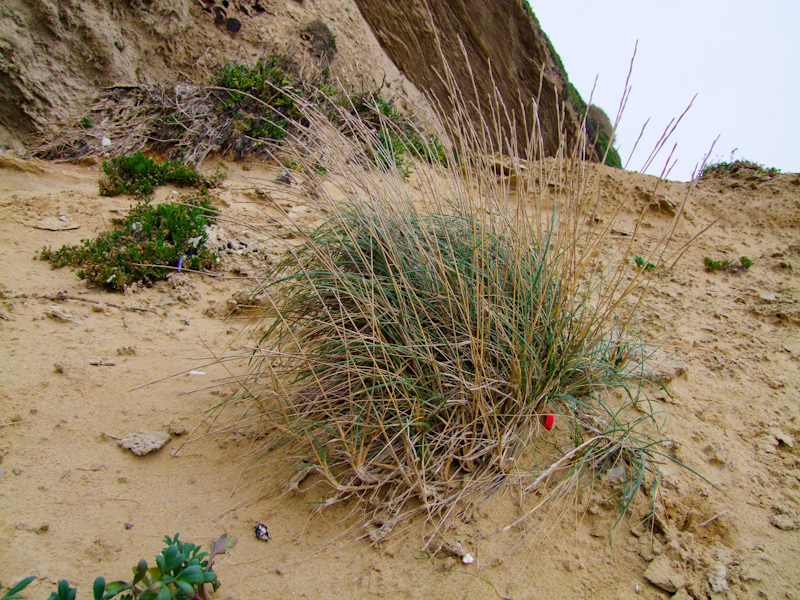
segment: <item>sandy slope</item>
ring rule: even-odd
[[[680,587],[696,598],[800,598],[800,403],[797,398],[800,381],[800,178],[794,174],[741,182],[730,178],[703,182],[693,194],[678,236],[686,240],[715,219],[719,221],[691,246],[672,273],[662,278],[641,311],[644,337],[662,345],[662,369],[672,397],[661,395],[670,414],[665,433],[678,443],[677,456],[725,493],[685,471],[666,466],[666,517],[662,530],[652,535],[626,520],[611,547],[606,533],[614,515],[600,486],[508,533],[494,532],[521,514],[511,495],[493,498],[447,535],[464,543],[477,560],[469,567],[450,559],[424,560],[414,533],[378,548],[353,540],[354,506],[333,507],[317,515],[312,504],[323,493],[284,494],[274,479],[280,464],[249,465],[243,460],[254,439],[251,431],[229,423],[229,413],[210,421],[203,412],[227,396],[232,386],[212,387],[229,374],[209,356],[246,353],[247,339],[239,336],[244,320],[225,316],[275,251],[253,224],[278,231],[269,197],[293,209],[292,194],[261,196],[252,189],[272,184],[279,171],[268,167],[227,165],[229,176],[216,202],[227,218],[221,277],[178,276],[166,283],[125,296],[87,287],[67,269],[55,270],[33,258],[43,245],[58,246],[92,236],[129,205],[129,199],[97,197],[97,167],[22,161],[1,154],[0,161],[0,543],[0,579],[5,585],[35,573],[29,597],[44,597],[62,576],[77,584],[88,598],[93,577],[125,578],[141,556],[153,560],[166,533],[203,544],[225,532],[239,537],[239,545],[216,569],[223,583],[218,598],[495,598],[664,598]],[[653,193],[655,179],[605,168],[598,174],[607,193],[630,192],[632,200],[616,238],[623,243],[640,208],[651,205],[634,246],[642,252],[670,218],[670,203],[683,198],[688,184],[666,182]],[[120,449],[111,437],[142,430],[171,430],[175,436],[165,449],[140,459]],[[705,273],[704,255],[735,259],[745,254],[756,262],[745,274]],[[80,228],[54,232],[35,228],[50,216]],[[269,544],[255,540],[253,526],[267,522],[273,538]],[[52,317],[52,306],[69,313],[69,321]],[[110,359],[114,366],[91,365],[94,358]],[[71,299],[46,297],[64,291]]]

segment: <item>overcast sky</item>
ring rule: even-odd
[[[647,118],[651,120],[627,168],[639,171],[670,119],[679,116],[697,93],[697,97],[664,151],[647,172],[660,175],[673,144],[679,144],[673,157],[678,161],[668,178],[687,181],[719,135],[710,157],[727,161],[735,148],[735,158],[743,158],[788,172],[800,172],[800,0],[625,0],[568,0],[530,0],[532,8],[563,62],[570,79],[588,103],[596,75],[598,80],[593,99],[614,122],[637,39],[638,47],[630,83],[633,88],[618,130],[616,144],[624,165]]]

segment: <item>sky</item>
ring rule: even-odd
[[[569,77],[584,98],[602,108],[614,123],[618,112],[635,47],[638,42],[630,83],[631,91],[617,131],[615,145],[626,168],[642,172],[645,162],[670,121],[678,118],[696,97],[665,148],[645,172],[660,176],[675,143],[668,179],[688,181],[711,149],[710,162],[742,158],[784,171],[800,173],[800,0],[604,0],[529,0],[536,16],[560,56]],[[631,153],[645,123],[650,118],[641,141]]]

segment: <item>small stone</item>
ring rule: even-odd
[[[671,597],[671,600],[694,600],[683,587],[676,593]]]
[[[5,475],[5,469],[2,467],[0,467],[0,479],[2,479]]]
[[[241,28],[241,21],[235,18],[229,18],[226,22],[226,28],[228,32],[233,33],[237,33]]]
[[[165,432],[154,431],[156,432],[142,432],[129,435],[122,439],[118,442],[121,447],[130,451],[138,456],[142,456],[160,449],[170,440],[170,435]]]
[[[19,475],[23,472],[22,471],[19,467],[15,466],[11,468],[13,469],[12,470],[13,474],[18,476]]]
[[[445,541],[440,548],[440,552],[448,556],[454,556],[462,558],[468,555],[468,553],[464,546],[458,541]]]
[[[686,580],[682,572],[664,555],[660,555],[655,557],[646,570],[644,576],[651,583],[662,590],[673,593],[686,586]]]
[[[56,361],[53,365],[55,372],[59,373],[60,374],[64,374],[65,370],[65,364],[60,361]]]
[[[769,429],[769,434],[773,436],[779,443],[789,447],[790,448],[794,448],[794,441],[792,437],[784,433],[783,431],[776,427],[774,427]]]
[[[168,427],[168,431],[171,435],[175,436],[179,436],[184,435],[188,433],[188,429],[182,424],[176,421],[172,421]]]
[[[71,223],[63,219],[51,216],[42,219],[32,226],[38,229],[52,231],[62,231],[78,229],[79,225]]]
[[[777,301],[778,294],[773,292],[759,292],[759,298],[767,303],[771,303]]]
[[[712,591],[716,593],[721,593],[727,591],[729,587],[727,579],[727,567],[722,563],[717,561],[710,567],[707,578]]]
[[[795,520],[788,515],[784,514],[778,514],[772,516],[770,520],[771,524],[777,528],[784,531],[791,531],[799,528]]]
[[[125,529],[128,530],[132,529],[134,526],[134,524],[129,522],[126,522],[124,525]]]
[[[47,316],[61,321],[70,322],[76,325],[81,325],[83,324],[70,313],[62,308],[58,306],[53,305],[48,308],[46,312]]]
[[[89,364],[95,366],[114,366],[116,365],[115,361],[111,360],[110,358],[104,357],[94,357],[89,359]]]
[[[467,553],[462,558],[462,563],[466,565],[472,564],[474,562],[474,558],[471,554]]]

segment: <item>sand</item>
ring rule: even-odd
[[[607,532],[616,515],[603,487],[588,489],[507,532],[496,531],[522,514],[511,494],[497,495],[446,534],[475,557],[471,565],[418,552],[424,542],[412,533],[376,546],[358,540],[358,506],[338,506],[316,511],[324,492],[318,485],[305,493],[287,493],[280,484],[281,463],[246,461],[258,433],[235,421],[237,409],[209,416],[207,412],[235,389],[226,380],[242,363],[221,363],[213,357],[247,355],[246,314],[229,312],[242,300],[276,250],[262,232],[281,228],[269,199],[253,190],[273,182],[281,171],[271,166],[226,164],[228,176],[215,201],[225,217],[221,268],[215,277],[181,273],[160,284],[125,294],[88,287],[69,269],[54,270],[36,258],[39,249],[95,236],[130,206],[131,199],[98,197],[98,167],[21,160],[0,153],[0,548],[0,579],[5,586],[35,574],[27,597],[43,597],[64,577],[89,598],[93,578],[124,579],[140,558],[154,559],[165,534],[206,545],[224,533],[238,537],[238,545],[218,563],[219,599],[306,598],[669,598],[800,598],[800,246],[800,176],[789,174],[745,180],[728,177],[703,181],[692,194],[677,237],[685,241],[713,222],[645,301],[640,312],[642,337],[662,347],[660,372],[671,394],[659,394],[668,416],[664,434],[675,442],[677,457],[708,481],[666,463],[663,524],[654,532],[627,518],[612,539]],[[671,219],[672,207],[684,197],[690,183],[665,182],[654,192],[654,178],[595,166],[606,190],[629,189],[633,198],[616,235],[623,241],[640,209],[649,206],[634,247],[645,248]],[[140,431],[165,431],[172,437],[163,449],[139,457],[121,448],[115,440]],[[755,261],[746,273],[705,272],[703,256],[735,260],[744,255]],[[268,526],[272,541],[259,541],[253,533],[258,522]],[[303,207],[288,193],[280,201],[303,218]],[[160,188],[156,200],[175,197],[172,188]]]

